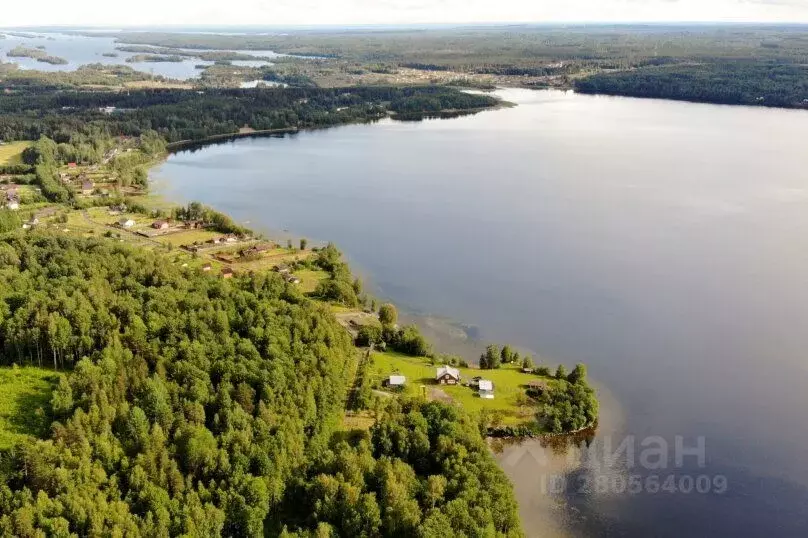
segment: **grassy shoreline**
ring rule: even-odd
[[[93,194],[76,194],[78,205],[50,204],[28,205],[22,209],[23,216],[30,215],[30,223],[40,216],[36,225],[87,238],[104,236],[142,248],[148,248],[169,258],[172,263],[190,271],[202,271],[222,278],[274,270],[287,265],[293,266],[295,282],[303,294],[331,305],[331,311],[347,318],[354,314],[375,317],[375,307],[369,311],[370,297],[363,293],[358,305],[341,306],[331,297],[314,295],[320,284],[334,277],[310,264],[314,251],[289,245],[284,249],[280,244],[285,240],[278,237],[265,237],[248,231],[225,243],[222,239],[229,234],[220,230],[186,228],[177,221],[164,231],[152,226],[155,221],[170,216],[180,205],[161,194],[149,193],[148,182],[143,188],[123,189],[117,199],[126,202],[128,209],[116,210],[112,206],[114,198],[102,198],[99,186],[109,186],[116,176],[113,167],[105,165],[63,165],[58,169],[60,174],[74,183],[80,178],[90,176],[97,182]],[[541,381],[551,388],[564,389],[567,380],[556,380],[551,375],[538,376],[521,372],[519,367],[505,364],[502,369],[484,370],[466,367],[462,369],[464,376],[489,378],[498,386],[495,400],[482,400],[467,386],[450,387],[438,391],[431,388],[423,395],[429,399],[455,402],[477,420],[484,422],[490,435],[536,436],[551,433],[547,426],[537,426],[538,407],[544,404],[526,393],[528,380]],[[407,376],[426,387],[434,378],[434,368],[449,357],[430,355],[431,358],[385,355],[383,360],[376,354],[373,361],[373,386],[380,389],[382,377],[396,370],[407,370],[417,366],[419,371]],[[187,148],[189,144],[203,146],[222,139],[274,135],[301,131],[295,128],[238,133],[167,145],[166,150],[153,154],[141,165],[149,176],[170,157],[172,152]],[[248,257],[243,253],[262,243],[272,243],[255,256]],[[119,221],[133,220],[134,225],[120,226]],[[342,324],[351,332],[348,321]],[[25,143],[15,149],[25,148]]]
[[[436,369],[441,363],[424,357],[414,357],[392,352],[372,353],[372,386],[377,390],[381,387],[383,379],[393,373],[402,373],[412,380],[403,395],[413,397],[423,397],[428,400],[438,400],[449,401],[465,410],[476,420],[485,423],[486,438],[540,438],[579,435],[597,427],[597,418],[582,427],[560,433],[551,431],[546,425],[539,425],[540,414],[537,401],[527,395],[528,384],[532,381],[541,382],[551,389],[564,389],[567,382],[548,375],[543,376],[522,372],[520,365],[505,365],[500,369],[484,370],[477,367],[459,368],[465,380],[478,376],[492,380],[497,388],[494,400],[481,399],[471,387],[461,385],[437,388],[446,394],[435,393],[436,387],[433,383]],[[319,274],[298,273],[302,277],[301,288],[305,293],[311,294],[325,275]],[[174,145],[151,164],[151,170],[165,162],[171,153],[186,148]],[[349,318],[355,314],[363,314],[362,309],[332,308],[334,312]],[[366,417],[350,413],[344,420],[357,420],[369,427]],[[172,205],[171,201],[167,200],[161,195],[148,195],[160,205]],[[244,133],[233,138],[249,136],[261,136],[262,133]],[[268,135],[277,134],[279,130],[275,130]],[[214,137],[213,143],[222,137]]]

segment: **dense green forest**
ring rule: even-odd
[[[0,99],[0,140],[37,139],[44,135],[59,142],[67,142],[74,133],[83,133],[93,129],[116,135],[138,136],[144,132],[154,130],[170,142],[201,139],[209,136],[235,133],[245,125],[257,130],[327,126],[381,118],[389,112],[428,113],[446,109],[475,109],[497,105],[498,101],[493,97],[470,94],[446,87],[370,87],[334,89],[306,88],[278,88],[255,90],[209,90],[201,92],[185,90],[146,90],[122,92],[55,92],[17,91]],[[102,111],[101,107],[116,107],[112,114]]]
[[[381,62],[420,63],[453,67],[496,65],[528,66],[564,61],[634,65],[653,58],[747,58],[764,58],[799,63],[805,61],[808,50],[808,33],[803,25],[746,25],[628,24],[594,25],[523,25],[390,30],[362,29],[334,31],[300,31],[277,34],[214,35],[209,33],[113,32],[106,34],[123,42],[175,48],[243,50],[272,50],[287,53],[337,58],[361,62]]]
[[[274,50],[291,54],[316,56],[320,60],[287,58],[271,68],[285,75],[293,73],[321,84],[350,84],[356,74],[395,73],[402,67],[432,72],[439,83],[450,84],[452,79],[438,76],[448,71],[470,76],[475,81],[510,86],[575,88],[583,92],[667,98],[717,103],[791,107],[807,107],[808,68],[808,28],[800,25],[645,25],[616,25],[472,27],[391,30],[301,31],[275,35],[231,35],[148,33],[111,33],[121,41],[144,43],[156,46],[198,49]],[[481,81],[478,76],[495,76]]]
[[[513,491],[485,447],[478,428],[462,412],[439,403],[392,402],[369,432],[341,433],[336,429],[357,357],[350,336],[338,325],[325,305],[307,298],[276,274],[257,274],[224,280],[175,266],[167,256],[102,239],[74,239],[42,233],[16,233],[0,238],[0,362],[44,366],[67,372],[55,389],[48,414],[53,420],[49,439],[22,443],[0,459],[0,534],[19,536],[169,536],[265,536],[508,536],[521,534]]]
[[[630,70],[595,74],[575,82],[576,92],[671,99],[722,104],[751,105],[797,108],[808,108],[808,66],[783,64],[774,62],[736,61],[686,65],[653,66]]]

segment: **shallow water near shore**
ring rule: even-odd
[[[498,460],[515,485],[527,535],[702,536],[804,536],[808,524],[808,432],[804,412],[808,407],[808,330],[808,169],[803,142],[808,124],[807,112],[589,96],[549,91],[502,90],[501,97],[520,106],[453,119],[356,125],[271,138],[238,140],[174,154],[153,173],[161,194],[175,201],[201,200],[264,232],[287,230],[315,241],[334,241],[371,283],[374,293],[397,303],[428,327],[440,344],[473,356],[483,341],[507,342],[533,351],[551,364],[585,362],[598,385],[605,415],[594,438],[563,446],[543,446],[539,442],[499,447]]]

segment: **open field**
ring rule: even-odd
[[[22,164],[22,152],[31,145],[31,142],[23,141],[25,142],[12,142],[0,145],[0,165],[11,165]]]
[[[190,230],[154,237],[153,239],[162,243],[177,247],[182,246],[191,245],[195,243],[204,243],[212,239],[223,236],[222,233],[206,230]]]
[[[361,413],[353,413],[344,415],[341,422],[340,429],[344,431],[351,431],[360,430],[367,431],[375,424],[375,420],[370,412],[365,412]]]
[[[320,270],[312,270],[307,269],[303,270],[295,271],[294,274],[301,279],[300,289],[305,293],[309,293],[313,292],[321,281],[327,279],[329,275],[327,272]]]
[[[415,396],[423,395],[424,386],[428,396],[439,398],[441,390],[473,416],[479,417],[483,410],[501,413],[503,425],[516,425],[531,421],[536,413],[535,407],[525,396],[527,385],[530,381],[543,381],[552,386],[557,383],[555,379],[522,373],[518,366],[508,365],[496,370],[482,370],[474,368],[459,368],[464,383],[477,375],[494,382],[495,396],[493,400],[482,399],[478,397],[476,390],[460,385],[454,386],[434,384],[434,379],[437,366],[431,365],[428,359],[411,357],[393,352],[373,353],[372,379],[379,384],[385,378],[394,373],[399,373],[407,377],[406,393]]]
[[[49,422],[48,416],[51,392],[59,376],[52,371],[33,367],[21,368],[0,368],[0,450],[11,448],[18,442],[31,435],[42,435],[47,433]]]
[[[291,250],[284,248],[276,248],[265,253],[258,259],[250,261],[241,262],[237,262],[232,265],[233,269],[240,272],[253,271],[265,271],[274,269],[278,265],[291,263],[291,262],[304,260],[311,256],[312,251],[305,251]]]

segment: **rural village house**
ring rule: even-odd
[[[478,383],[478,393],[481,398],[486,399],[494,399],[494,387],[492,381],[488,380],[481,379]]]
[[[455,368],[445,366],[437,369],[436,378],[436,382],[440,384],[447,385],[455,385],[461,382],[461,376],[459,370]]]
[[[402,375],[391,375],[388,379],[384,380],[384,386],[394,388],[403,387],[406,383],[406,377]]]

